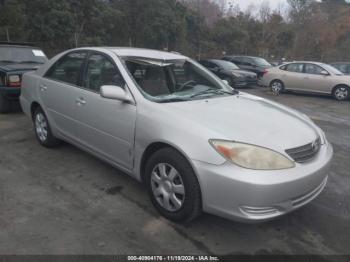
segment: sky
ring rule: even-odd
[[[270,7],[273,9],[274,9],[278,8],[280,4],[284,4],[282,5],[287,6],[287,0],[233,0],[233,2],[239,4],[240,8],[244,10],[250,5],[253,4],[257,6],[260,6],[264,1],[269,3]]]

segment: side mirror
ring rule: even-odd
[[[327,76],[330,74],[325,70],[323,70],[319,73],[321,73],[321,75]]]
[[[105,86],[101,86],[100,93],[101,97],[109,99],[118,100],[124,102],[131,102],[132,100],[132,99],[129,93],[119,86],[107,85],[103,85]]]

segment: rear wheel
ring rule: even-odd
[[[0,113],[8,113],[10,111],[11,107],[11,101],[10,101],[4,97],[4,96],[0,94]]]
[[[337,86],[333,91],[333,96],[336,100],[341,101],[348,100],[350,96],[350,88],[348,86],[342,85],[341,86]]]
[[[35,132],[38,142],[43,146],[48,148],[52,148],[60,144],[60,140],[59,140],[53,136],[48,120],[45,114],[41,108],[40,107],[35,110],[33,117]]]
[[[273,94],[278,95],[282,93],[284,89],[284,83],[283,85],[282,81],[278,80],[274,80],[270,83],[270,87]]]
[[[145,174],[145,181],[151,201],[160,214],[161,214],[168,219],[176,222],[185,221],[190,221],[197,217],[201,212],[201,194],[199,184],[196,176],[188,160],[175,150],[170,148],[165,148],[158,151],[153,155],[151,156],[146,165]]]

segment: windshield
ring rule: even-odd
[[[326,64],[322,64],[323,68],[329,72],[336,75],[343,75],[343,73],[336,68],[330,65]]]
[[[139,87],[144,96],[152,101],[161,103],[168,102],[176,102],[203,99],[231,95],[236,93],[233,89],[211,74],[204,68],[190,59],[166,60],[160,60],[145,58],[137,58],[127,57],[123,59],[130,74]]]
[[[264,59],[262,58],[256,58],[254,59],[256,64],[256,65],[261,66],[271,66],[271,64]]]
[[[15,63],[38,63],[42,64],[46,62],[47,58],[43,52],[39,49],[35,48],[17,47],[0,46],[0,62]]]
[[[234,70],[236,70],[240,68],[236,65],[234,63],[222,60],[215,60],[214,62],[225,70],[229,71]]]

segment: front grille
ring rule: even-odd
[[[299,147],[286,150],[286,153],[297,162],[299,163],[303,163],[308,161],[312,159],[316,156],[319,151],[321,147],[321,141],[320,137],[313,142],[309,144]]]

